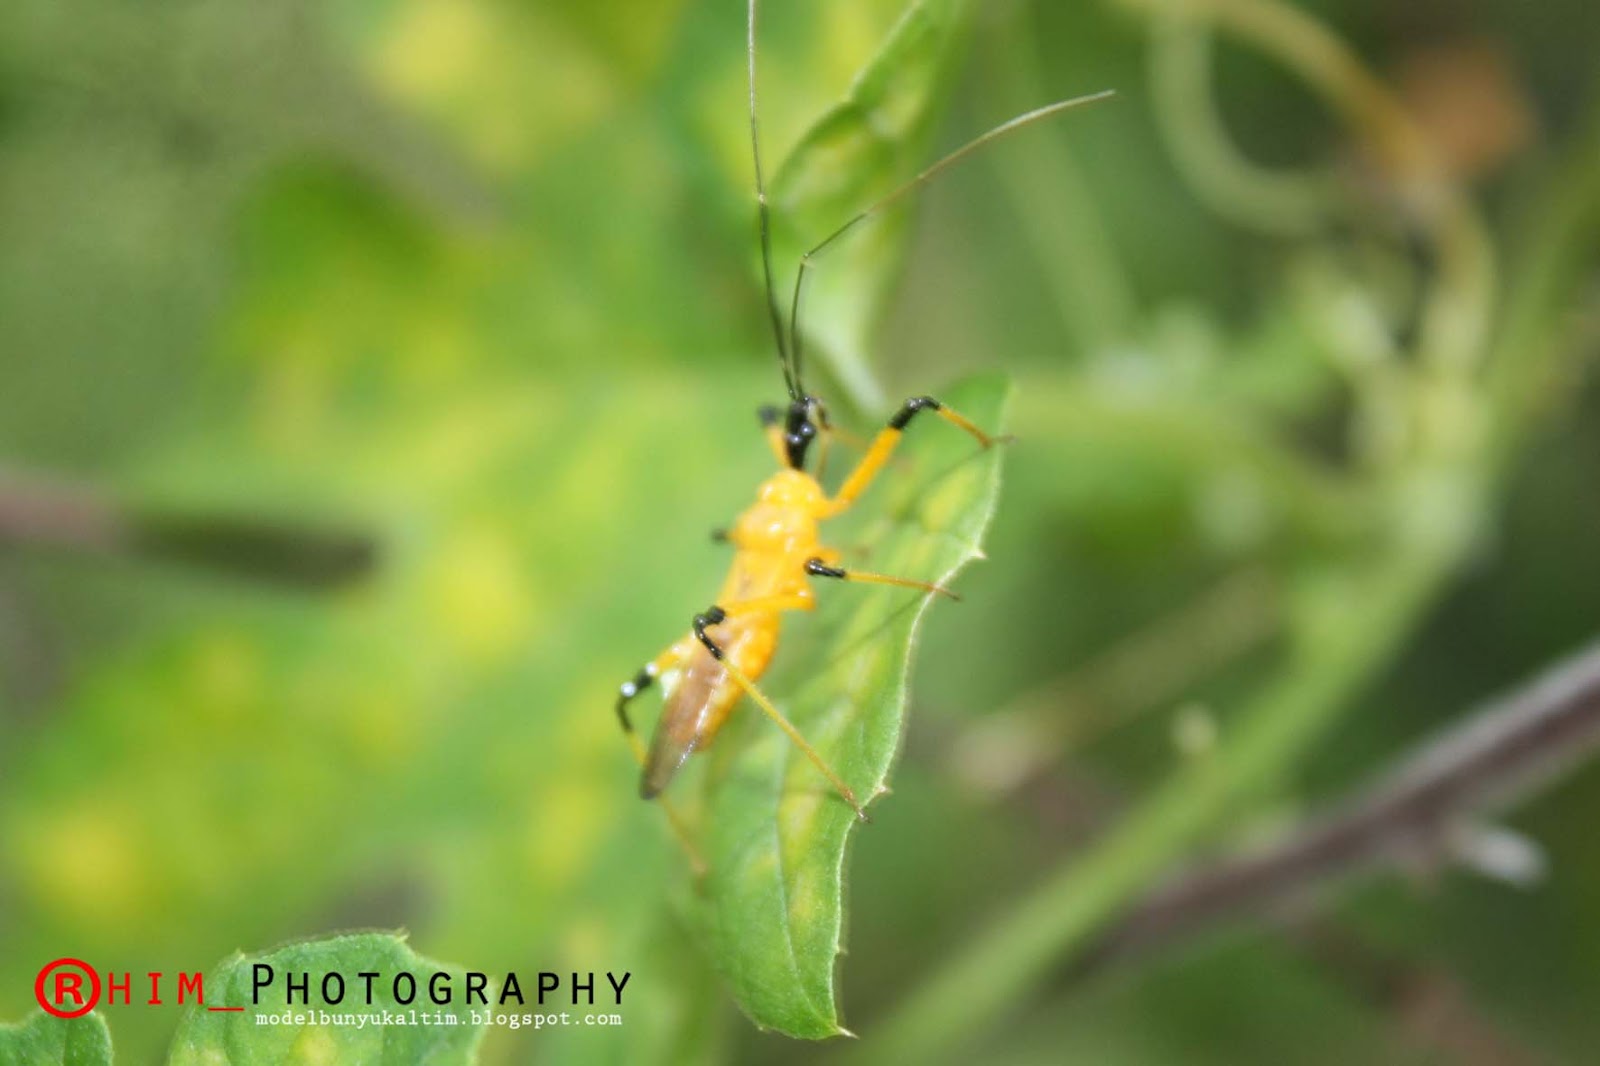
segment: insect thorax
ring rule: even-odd
[[[742,550],[783,552],[808,548],[816,543],[818,519],[826,503],[826,495],[820,484],[808,473],[790,469],[777,472],[759,487],[756,502],[740,516],[733,532],[734,539]]]

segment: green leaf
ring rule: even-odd
[[[472,1064],[483,1028],[469,1023],[462,970],[416,955],[398,935],[363,932],[288,945],[259,955],[236,954],[207,975],[206,989],[208,1006],[244,1006],[243,1012],[215,1012],[202,1005],[190,1005],[181,1019],[169,1060],[170,1066],[315,1066],[326,1063],[367,1063],[385,1066]],[[456,1014],[460,1025],[410,1023],[385,1025],[257,1024],[260,1015],[322,1011],[335,1014],[422,1016],[443,1012]],[[259,962],[274,967],[275,983],[252,1004],[252,967]],[[321,1000],[322,976],[335,971],[345,978],[345,993],[338,1005]],[[417,996],[409,1006],[394,999],[394,974],[409,972],[417,981]],[[286,1005],[286,978],[310,974],[310,1005],[304,1005],[297,992],[294,1005]],[[435,1005],[429,997],[429,978],[441,972],[449,975],[452,1003]],[[376,972],[369,1006],[362,972]]]
[[[113,1061],[110,1036],[104,1021],[97,1012],[76,1018],[57,1018],[40,1011],[17,1025],[0,1025],[0,1066],[108,1066]]]
[[[952,45],[964,20],[965,0],[920,0],[909,7],[874,59],[862,70],[846,96],[811,127],[778,169],[772,184],[777,264],[791,264],[857,213],[915,174],[926,159],[929,136],[938,116]],[[812,264],[801,316],[805,332],[862,409],[880,409],[886,400],[868,369],[867,346],[897,269],[905,237],[904,213],[897,209],[853,232]],[[787,314],[791,291],[780,266],[780,303]]]
[[[701,909],[706,939],[739,1004],[758,1025],[799,1037],[822,1038],[842,1034],[835,992],[835,960],[842,948],[845,848],[856,822],[854,813],[799,750],[747,702],[726,729],[711,755],[702,833],[708,866]],[[919,622],[933,597],[881,586],[852,585],[822,589],[822,606],[814,617],[791,623],[766,690],[823,757],[863,800],[881,795],[902,740],[910,659]],[[870,568],[882,573],[946,582],[975,557],[998,498],[1002,448],[979,451],[969,437],[926,415],[908,432],[902,449],[860,506],[870,516],[858,539],[829,530],[835,544],[870,544]],[[940,398],[991,432],[999,428],[1009,387],[1002,376],[984,376],[961,383]]]

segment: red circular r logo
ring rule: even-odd
[[[101,983],[98,974],[84,961],[72,958],[61,958],[48,963],[39,973],[35,985],[36,999],[43,1009],[56,1017],[73,1018],[86,1014],[96,1006],[101,992]],[[64,1006],[69,1000],[72,1004],[71,1009]],[[84,990],[85,978],[88,983],[88,991]]]

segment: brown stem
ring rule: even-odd
[[[87,489],[0,477],[0,544],[12,543],[57,546],[101,552],[113,552],[126,536],[126,531],[118,517],[116,507]]]
[[[122,557],[205,568],[255,580],[321,588],[358,578],[373,569],[377,552],[373,539],[361,533],[309,528],[269,518],[126,506],[90,488],[0,475],[0,549],[11,546],[53,549],[105,557]]]
[[[1239,913],[1261,913],[1362,872],[1384,867],[1434,863],[1451,857],[1453,836],[1473,819],[1503,808],[1551,784],[1566,771],[1600,749],[1600,641],[1548,669],[1529,684],[1427,739],[1382,779],[1329,814],[1302,824],[1276,843],[1250,854],[1227,859],[1178,878],[1139,904],[1103,936],[1085,959],[1085,968],[1171,944]]]

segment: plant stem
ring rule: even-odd
[[[1323,627],[1300,647],[1300,662],[1291,663],[1245,715],[1236,739],[1213,758],[1179,772],[1107,839],[1084,857],[1069,860],[979,939],[941,968],[881,1024],[861,1048],[876,1061],[921,1062],[949,1052],[1012,1009],[1049,970],[1063,963],[1191,846],[1218,827],[1239,801],[1268,789],[1307,752],[1347,705],[1353,693],[1402,645],[1450,568],[1444,559],[1409,558],[1380,567],[1352,583],[1341,598],[1350,611],[1336,634]]]
[[[378,548],[371,538],[359,533],[305,527],[271,518],[132,507],[95,490],[40,480],[0,476],[0,549],[13,545],[107,557],[123,557],[201,568],[255,580],[318,589],[334,586],[363,576],[375,566]]]
[[[1576,377],[1575,353],[1569,332],[1574,324],[1568,311],[1577,309],[1585,280],[1591,277],[1600,254],[1600,84],[1596,83],[1581,134],[1544,188],[1530,220],[1518,228],[1525,234],[1524,246],[1509,275],[1514,281],[1503,312],[1487,385],[1497,417],[1490,449],[1494,463],[1503,467],[1514,454],[1514,444],[1553,401],[1558,401]]]
[[[1461,855],[1461,831],[1480,818],[1547,788],[1600,748],[1600,642],[1595,642],[1495,702],[1436,731],[1381,777],[1328,815],[1301,822],[1274,844],[1221,860],[1177,880],[1145,900],[1098,940],[1092,956],[1097,963],[1168,944],[1240,912],[1256,913],[1371,868],[1386,866],[1426,867]]]

